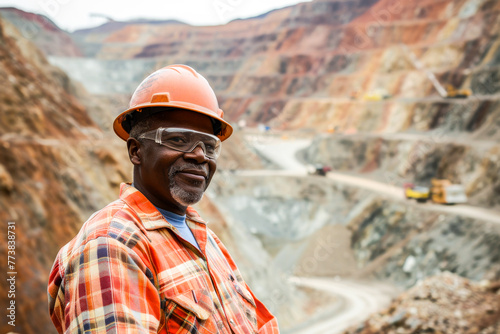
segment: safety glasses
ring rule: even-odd
[[[152,140],[159,144],[180,152],[192,152],[196,147],[200,146],[202,149],[206,157],[212,159],[217,159],[221,151],[221,142],[219,138],[213,135],[188,129],[178,128],[160,128],[147,132],[146,132],[139,136],[139,140],[142,138]]]

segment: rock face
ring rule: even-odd
[[[350,221],[347,226],[352,232],[351,243],[358,263],[365,273],[371,272],[380,278],[386,278],[406,288],[410,287],[424,278],[448,271],[476,281],[483,279],[498,279],[500,275],[499,251],[496,246],[500,240],[500,228],[498,224],[432,212],[425,212],[416,207],[408,207],[399,203],[393,203],[373,198],[371,202],[365,199],[368,208],[365,213]]]
[[[3,18],[16,26],[24,38],[31,41],[41,50],[47,55],[71,57],[78,57],[83,55],[69,34],[58,27],[47,17],[27,12],[14,8],[0,8],[0,14]]]
[[[497,31],[500,23],[498,18],[499,4],[493,1],[441,1],[438,5],[430,3],[403,4],[399,1],[341,1],[329,0],[306,3],[276,11],[260,18],[235,21],[223,26],[209,27],[195,27],[179,24],[144,24],[135,23],[91,29],[73,33],[88,60],[56,60],[58,65],[77,76],[82,64],[94,67],[103,73],[103,77],[142,77],[155,68],[172,63],[188,63],[208,77],[221,99],[223,108],[234,121],[244,119],[250,124],[267,123],[273,126],[290,128],[307,127],[323,130],[335,125],[340,132],[349,130],[383,132],[410,130],[424,131],[441,127],[455,119],[453,131],[471,132],[484,125],[494,106],[500,87],[496,84],[500,62]],[[445,87],[448,83],[456,88],[471,88],[478,98],[470,100],[478,105],[464,106],[460,101],[428,99],[439,96],[424,71],[417,71],[402,43],[407,44],[425,68],[433,72]],[[391,97],[388,101],[368,102],[362,98],[380,91]],[[121,86],[115,88],[110,84],[103,92],[124,91]],[[91,80],[87,78],[86,83],[91,86]]]
[[[358,0],[343,2],[330,0],[304,3],[271,12],[253,19],[236,20],[222,26],[200,27],[189,26],[178,22],[159,22],[148,24],[144,22],[118,23],[109,24],[93,29],[77,31],[73,34],[87,57],[103,59],[127,59],[136,58],[171,57],[205,61],[205,66],[215,65],[221,61],[242,60],[252,55],[292,50],[299,51],[303,45],[297,44],[314,33],[324,32],[308,43],[316,43],[320,48],[328,28],[342,25],[367,11],[376,1],[372,0]],[[325,26],[316,31],[316,26]],[[200,71],[204,69],[197,65]]]
[[[1,320],[0,332],[39,333],[54,333],[54,328],[48,316],[46,289],[49,271],[56,254],[60,247],[72,238],[91,213],[116,197],[120,180],[130,180],[129,169],[123,165],[126,157],[117,153],[121,151],[112,139],[108,139],[90,118],[85,109],[65,88],[69,79],[65,74],[50,66],[42,54],[9,25],[0,21],[0,76],[4,78],[0,95],[0,158],[0,220],[5,231],[0,248],[0,266],[7,269],[7,222],[15,222],[15,269],[17,273],[15,283],[15,298],[8,297],[8,283],[4,278],[0,283],[0,304],[5,311],[11,300],[16,302],[15,328]]]
[[[459,276],[449,273],[443,273],[420,283],[396,299],[388,309],[373,316],[363,324],[345,332],[345,334],[367,334],[384,333],[388,334],[447,333],[465,334],[474,333],[483,334],[498,333],[500,313],[500,298],[497,292],[500,286],[497,282],[486,282],[482,284],[473,283]]]

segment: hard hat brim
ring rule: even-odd
[[[216,120],[220,122],[222,127],[221,129],[221,133],[216,136],[222,141],[223,141],[230,137],[233,132],[233,127],[226,121],[217,115],[211,110],[198,105],[193,104],[186,102],[175,101],[169,102],[146,103],[135,106],[126,110],[116,117],[113,123],[113,129],[116,134],[123,140],[127,141],[129,137],[129,133],[124,129],[122,123],[125,119],[126,115],[131,113],[140,109],[145,109],[155,107],[167,107],[183,109],[199,113],[207,116]]]

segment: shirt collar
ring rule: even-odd
[[[152,230],[162,228],[172,228],[172,226],[146,197],[142,193],[132,186],[130,184],[122,183],[120,187],[120,199],[133,209],[140,219],[147,230]],[[198,213],[193,208],[189,206],[186,211],[186,218],[194,222],[206,225],[206,222],[202,220]]]

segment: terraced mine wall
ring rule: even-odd
[[[259,18],[235,21],[223,26],[202,28],[170,23],[149,25],[145,23],[113,24],[72,34],[86,58],[52,57],[53,62],[84,83],[90,91],[102,94],[112,92],[129,94],[144,75],[165,64],[184,63],[192,66],[209,79],[220,98],[222,108],[232,121],[244,119],[249,126],[264,123],[271,126],[292,129],[307,127],[322,131],[335,126],[342,131],[365,131],[372,127],[364,118],[380,117],[377,130],[399,131],[407,127],[408,118],[414,112],[417,124],[429,117],[435,126],[443,119],[462,112],[477,114],[476,119],[465,125],[472,128],[483,121],[482,116],[490,103],[498,102],[500,66],[499,20],[500,6],[496,1],[447,1],[410,3],[397,0],[340,2],[332,0],[306,3],[273,12]],[[445,88],[450,85],[457,89],[469,89],[481,100],[491,100],[466,111],[450,108],[455,105],[442,99],[424,71],[431,71]],[[386,103],[370,103],[364,96],[388,96]],[[98,81],[85,76],[83,68],[103,74]],[[403,43],[420,62],[424,70],[418,70]]]

